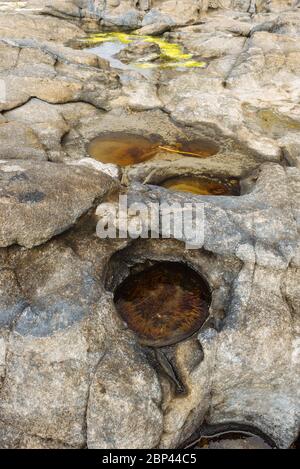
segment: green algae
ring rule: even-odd
[[[160,58],[158,62],[138,63],[133,63],[134,66],[144,69],[150,69],[159,68],[163,69],[174,68],[202,68],[206,66],[206,62],[197,61],[193,59],[193,55],[184,53],[182,46],[178,44],[169,42],[165,38],[144,35],[130,34],[119,32],[110,32],[108,33],[99,33],[93,34],[81,41],[88,46],[96,46],[106,42],[119,42],[125,45],[131,44],[136,41],[139,41],[157,44],[160,48],[161,52]]]

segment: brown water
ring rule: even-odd
[[[112,132],[101,135],[93,140],[88,147],[88,153],[95,159],[104,163],[112,163],[121,166],[127,166],[143,162],[153,157],[157,151],[158,143],[139,135],[123,133],[124,132]]]
[[[90,142],[87,150],[90,156],[103,163],[110,163],[122,166],[128,166],[144,162],[154,157],[159,152],[163,151],[172,154],[180,154],[187,156],[205,158],[211,156],[216,153],[218,149],[215,144],[206,140],[202,140],[198,139],[191,142],[177,142],[172,145],[165,145],[160,141],[158,137],[148,138],[137,134],[133,134],[122,132],[110,132],[101,135]]]
[[[203,177],[187,176],[182,176],[171,178],[166,180],[159,185],[170,190],[184,192],[192,193],[196,195],[230,196],[234,195],[236,196],[240,194],[240,189],[238,181],[235,180],[225,181]]]
[[[130,329],[136,333],[142,344],[156,347],[160,347],[176,343],[187,338],[199,330],[209,315],[209,308],[211,297],[209,288],[205,280],[193,270],[181,263],[161,262],[139,273],[130,275],[117,289],[115,293],[115,302],[117,310]]]

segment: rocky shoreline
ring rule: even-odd
[[[300,1],[290,0],[216,0],[152,1],[29,0],[22,2],[0,2],[0,91],[0,158],[0,448],[177,448],[204,424],[214,425],[228,422],[254,426],[272,439],[279,448],[289,448],[298,437],[300,425],[300,240]],[[141,346],[135,335],[126,328],[117,313],[113,300],[112,280],[126,277],[131,267],[149,261],[181,261],[206,277],[212,290],[211,322],[193,337],[174,346],[174,360],[188,392],[178,397],[166,376],[155,366],[148,349]],[[204,248],[188,251],[181,240],[100,240],[96,235],[96,208],[125,192],[130,200],[150,204],[154,201],[183,202],[200,201],[204,206],[206,220]],[[137,35],[162,35],[207,64],[204,68],[176,69],[155,69],[147,76],[136,70],[118,70],[90,50],[71,47],[74,42],[98,31],[133,31]],[[205,139],[217,148],[213,158],[194,158],[179,153],[174,156],[162,148],[153,159],[123,168],[93,160],[87,150],[90,142],[104,132],[123,132],[161,138],[166,146],[181,140]],[[160,186],[166,180],[184,175],[239,180],[241,196],[200,196],[170,191]]]

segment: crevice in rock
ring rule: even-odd
[[[20,40],[18,41],[10,39],[0,39],[0,43],[8,46],[15,47],[19,49],[19,54],[15,64],[14,64],[13,68],[17,68],[19,56],[23,49],[31,49],[40,51],[45,54],[52,58],[52,59],[56,61],[53,66],[55,67],[57,63],[63,63],[67,65],[73,65],[81,69],[101,71],[105,72],[106,70],[86,64],[72,61],[65,58],[64,55],[55,52],[49,49],[48,45],[41,45],[33,39],[31,45],[30,43],[26,44]],[[53,49],[55,49],[55,42],[53,45]]]
[[[12,268],[4,268],[3,270],[9,271],[13,274],[14,278],[16,284],[20,294],[20,299],[21,297],[24,301],[24,305],[22,305],[22,309],[15,315],[13,319],[8,326],[7,326],[2,329],[10,331],[9,332],[9,334],[13,334],[16,324],[26,309],[30,306],[30,302],[23,290],[20,282],[17,275],[16,269]],[[7,343],[6,355],[8,354],[9,346],[9,340]]]
[[[7,109],[3,110],[0,114],[4,116],[5,118],[6,113],[21,108],[30,102],[31,100],[36,99],[47,104],[55,106],[59,106],[67,104],[87,104],[92,106],[96,109],[102,111],[107,112],[107,108],[97,106],[93,103],[87,100],[77,99],[79,100],[72,100],[65,102],[53,102],[42,99],[38,96],[34,95],[32,95],[25,101],[17,105]]]
[[[231,76],[233,71],[240,62],[240,60],[243,55],[248,50],[249,44],[249,38],[246,38],[245,40],[241,51],[237,57],[234,63],[224,78],[222,82],[223,87],[226,88],[229,80]]]
[[[11,107],[12,108],[6,108],[5,110],[1,111],[1,114],[4,118],[6,113],[7,112],[12,111],[18,109],[22,107],[28,103],[33,99],[37,97],[34,96],[31,96],[24,101],[16,105]],[[38,97],[37,99],[39,99]]]
[[[4,337],[2,337],[5,342],[5,352],[4,365],[3,374],[1,375],[0,382],[0,396],[1,394],[1,390],[5,383],[7,374],[7,367],[9,348],[9,342],[11,333],[10,328],[6,329],[7,328],[2,328],[2,332],[4,333]]]
[[[62,20],[72,25],[77,24],[79,27],[80,23],[80,19],[81,20],[80,16],[72,15],[68,13],[64,12],[60,12],[60,11],[51,6],[51,10],[49,9],[46,11],[41,11],[37,14],[44,17],[56,18],[54,19]]]
[[[298,319],[299,313],[295,307],[292,300],[289,295],[287,291],[287,279],[285,278],[284,277],[280,287],[282,298],[286,304],[290,313],[291,324],[292,323]],[[296,268],[289,267],[290,270],[295,271],[296,274],[300,269]]]
[[[21,54],[22,48],[19,47],[18,52],[18,53],[14,66],[14,68],[17,68],[19,63],[20,56]]]

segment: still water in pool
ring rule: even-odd
[[[211,297],[209,286],[203,278],[192,269],[183,264],[170,262],[160,262],[141,272],[130,275],[116,290],[114,299],[118,312],[127,324],[129,328],[135,332],[143,344],[155,347],[160,347],[173,344],[185,339],[200,329],[208,316]]]
[[[188,142],[177,142],[172,145],[166,145],[157,137],[145,137],[138,134],[134,134],[123,132],[107,132],[93,139],[88,146],[87,150],[90,156],[103,163],[109,163],[121,166],[128,166],[140,163],[148,160],[154,157],[160,152],[169,153],[170,155],[177,154],[198,158],[205,158],[214,155],[218,150],[216,145],[206,140],[199,139]]]
[[[196,195],[207,195],[220,196],[239,195],[240,191],[238,181],[234,180],[227,181],[223,181],[212,178],[191,176],[181,176],[177,177],[171,178],[165,181],[160,184],[161,186],[170,190],[183,192],[187,192],[192,193]]]

